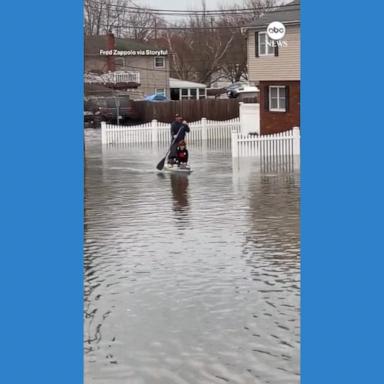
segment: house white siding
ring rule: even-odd
[[[140,73],[140,86],[138,90],[146,97],[155,93],[157,89],[165,89],[166,96],[170,97],[169,84],[169,65],[168,58],[165,56],[165,66],[161,68],[155,68],[154,56],[126,56],[124,63],[118,63],[116,66],[116,70],[136,71]]]
[[[252,29],[248,30],[247,48],[248,58],[248,73],[250,81],[281,80],[300,80],[300,26],[286,26],[286,34],[282,40],[287,42],[287,47],[279,47],[279,56],[265,56],[255,57],[255,32],[257,31]]]

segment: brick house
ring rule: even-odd
[[[296,0],[278,8],[259,19],[252,25],[244,29],[247,37],[247,50],[248,72],[249,79],[259,87],[260,91],[260,134],[267,134],[285,131],[300,125],[300,1]],[[274,21],[282,22],[286,29],[285,35],[281,40],[273,41],[267,34],[267,26]]]
[[[158,51],[160,50],[144,42],[123,38],[115,38],[112,32],[102,36],[85,36],[84,41],[85,45],[84,54],[84,68],[85,72],[105,73],[117,71],[119,75],[124,72],[130,75],[129,78],[137,82],[138,89],[135,94],[140,96],[140,98],[156,93],[161,93],[168,97],[170,96],[169,83],[169,63],[167,55],[159,55],[155,54],[130,56],[132,55],[121,56],[104,54],[100,54],[101,51],[108,51],[112,50],[125,51]]]

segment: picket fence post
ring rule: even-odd
[[[206,118],[202,118],[201,120],[202,128],[202,141],[207,140],[207,120]]]
[[[293,130],[293,155],[300,155],[300,131],[299,127],[294,127]]]
[[[158,127],[157,120],[155,119],[153,120],[152,121],[152,142],[157,142],[158,140]]]
[[[237,157],[239,156],[238,147],[238,135],[237,131],[233,130],[231,136],[232,134],[231,141],[232,153],[232,157]]]
[[[107,142],[106,127],[106,123],[107,122],[103,121],[101,123],[101,138],[102,144],[106,144]]]

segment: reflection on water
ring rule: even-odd
[[[189,180],[188,175],[171,174],[170,176],[172,192],[173,202],[173,208],[176,213],[182,213],[187,211],[188,207],[188,188]],[[184,217],[187,214],[185,212]]]
[[[216,146],[209,144],[204,148],[190,145],[191,165],[195,171],[190,175],[158,174],[154,168],[167,148],[117,146],[101,147],[96,136],[89,135],[86,140],[85,265],[85,317],[84,322],[85,344],[85,383],[138,383],[142,384],[203,383],[250,383],[299,384],[299,320],[300,286],[299,265],[299,176],[291,159],[276,161],[274,167],[252,160],[232,161],[228,141]]]

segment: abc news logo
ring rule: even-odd
[[[267,42],[267,46],[275,48],[276,47],[282,48],[283,47],[288,47],[288,43],[285,41],[275,40],[271,40]]]
[[[275,41],[278,40],[280,40],[285,36],[286,30],[285,26],[280,22],[275,21],[275,22],[270,23],[267,28],[267,34],[269,38]]]

